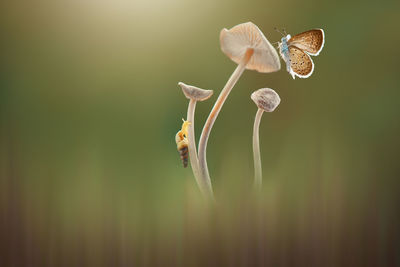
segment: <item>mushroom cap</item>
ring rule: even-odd
[[[193,86],[184,84],[183,82],[180,82],[177,84],[181,87],[184,94],[188,99],[193,99],[197,101],[203,101],[209,99],[213,94],[213,90],[207,90],[203,89]]]
[[[247,22],[235,26],[228,31],[225,27],[220,34],[220,42],[222,51],[232,60],[238,64],[249,47],[250,48],[254,49],[254,53],[246,67],[246,69],[255,70],[259,72],[266,73],[278,71],[281,67],[279,57],[275,49],[266,38],[259,28],[251,22]]]
[[[259,108],[267,112],[271,112],[274,111],[279,104],[281,99],[280,98],[278,94],[272,89],[268,88],[262,88],[257,90],[251,94],[251,98]]]

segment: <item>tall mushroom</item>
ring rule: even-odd
[[[184,84],[182,81],[177,84],[181,87],[184,94],[190,101],[189,102],[187,113],[187,120],[191,123],[188,128],[188,133],[189,153],[190,161],[195,178],[198,185],[203,194],[213,197],[213,193],[212,186],[209,180],[208,181],[201,178],[201,174],[199,172],[199,165],[197,153],[195,136],[194,127],[194,119],[195,109],[197,101],[203,101],[208,99],[212,96],[213,92],[212,90],[207,90],[203,89],[193,86]]]
[[[277,106],[278,106],[280,102],[280,98],[278,94],[274,90],[267,88],[259,89],[251,94],[251,99],[254,101],[258,108],[255,118],[253,130],[253,153],[254,157],[255,183],[255,187],[259,189],[261,188],[262,180],[262,172],[260,151],[259,140],[259,127],[262,116],[264,112],[270,112],[274,111]]]
[[[244,71],[245,69],[254,70],[264,73],[274,72],[280,70],[280,62],[279,57],[276,51],[256,25],[251,22],[247,22],[233,27],[229,30],[223,29],[220,34],[220,42],[222,51],[232,60],[238,65],[222,90],[216,102],[211,111],[203,128],[199,143],[199,166],[201,174],[206,181],[210,183],[210,178],[206,158],[206,149],[209,136],[214,123],[222,107],[230,92]]]

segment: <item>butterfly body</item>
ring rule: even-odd
[[[285,37],[282,37],[281,42],[279,48],[280,46],[280,53],[282,57],[286,63],[290,61],[289,52],[289,48],[287,42],[287,40],[291,38],[290,34]],[[286,64],[287,70],[290,74],[290,64]]]
[[[295,76],[302,78],[308,78],[313,72],[314,68],[314,64],[310,56],[310,55],[317,56],[323,48],[324,42],[324,31],[321,29],[315,29],[292,36],[288,35],[282,38],[279,47],[280,53],[287,66],[287,70],[295,80]]]

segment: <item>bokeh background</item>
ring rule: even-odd
[[[0,266],[400,266],[399,227],[399,208],[400,94],[398,21],[400,6],[398,1],[321,1],[157,0],[151,1],[62,0],[58,1],[5,1],[0,4],[1,50],[0,123]],[[316,27],[324,28],[326,35],[326,44],[320,56],[313,58],[316,68],[311,78],[293,80],[285,70],[270,74],[246,71],[235,87],[216,122],[209,141],[208,162],[217,202],[216,206],[210,205],[200,195],[190,168],[183,169],[173,139],[186,112],[188,102],[177,85],[179,81],[216,91],[215,96],[197,106],[195,127],[197,136],[219,92],[236,66],[219,49],[219,31],[250,20],[257,24],[271,42],[279,41],[281,37],[273,27],[285,28],[292,35]],[[264,115],[260,130],[264,182],[261,196],[255,197],[251,194],[253,167],[251,144],[252,127],[256,108],[249,96],[255,90],[264,87],[274,88],[283,100],[275,112]]]

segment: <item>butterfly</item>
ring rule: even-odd
[[[314,29],[295,35],[293,37],[289,34],[282,38],[278,46],[282,57],[286,64],[286,68],[293,78],[294,80],[296,75],[301,78],[306,78],[310,77],[313,72],[314,68],[314,64],[310,56],[310,55],[315,56],[319,55],[324,45],[325,39],[324,31],[321,29]]]

